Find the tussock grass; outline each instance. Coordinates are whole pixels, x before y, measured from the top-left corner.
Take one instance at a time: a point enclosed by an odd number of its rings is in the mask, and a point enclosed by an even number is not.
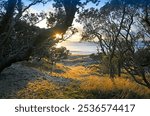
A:
[[[39,79],[40,80],[36,80],[32,82],[29,82],[27,86],[27,87],[21,90],[17,93],[18,98],[33,99],[40,99],[55,98],[62,98],[64,97],[62,91],[60,91],[59,87],[53,83],[47,80]]]
[[[59,74],[54,72],[53,75],[54,76],[68,78],[70,78],[74,80],[78,80],[80,82],[75,85],[78,86],[78,91],[82,92],[85,96],[83,97],[88,98],[120,98],[125,99],[145,98],[150,98],[150,90],[138,84],[131,79],[129,75],[126,75],[122,77],[118,77],[113,79],[110,79],[107,75],[103,76],[93,75],[95,70],[81,66],[70,66],[66,68],[70,69],[64,73]],[[63,68],[64,70],[64,65]]]
[[[150,91],[149,89],[138,84],[131,79],[129,75],[126,75],[122,77],[118,77],[113,79],[110,79],[107,75],[99,76],[95,74],[96,70],[91,69],[83,66],[65,66],[62,64],[57,64],[53,73],[48,73],[52,76],[54,76],[58,78],[68,78],[72,80],[72,82],[71,82],[66,85],[62,85],[60,84],[58,85],[50,81],[41,79],[33,82],[29,82],[26,88],[18,92],[18,98],[67,98],[65,99],[73,98],[77,98],[83,99],[81,98],[104,99],[113,99],[111,98],[118,99],[127,99],[150,98]]]
[[[86,68],[83,66],[69,66],[65,67],[61,64],[57,64],[56,68],[57,67],[58,69],[58,67],[64,71],[64,73],[61,73],[53,72],[52,75],[53,76],[66,78],[70,78],[76,80],[81,80],[86,77],[90,75],[91,71],[90,69]]]
[[[80,88],[88,93],[90,93],[94,95],[93,97],[96,98],[114,98],[119,99],[117,98],[127,99],[150,98],[150,90],[142,86],[141,86],[134,82],[128,79],[122,78],[116,78],[112,80],[110,78],[106,77],[97,77],[91,76],[93,77],[88,77],[87,79],[83,80],[80,86]]]
[[[39,79],[40,80],[36,80],[28,83],[28,84],[25,89],[20,90],[17,94],[17,98],[26,99],[72,99],[76,98],[77,99],[81,99],[85,98],[85,96],[81,91],[79,87],[80,86],[76,86],[76,83],[72,82],[70,85],[66,86],[64,86],[58,85],[52,82],[47,80]]]

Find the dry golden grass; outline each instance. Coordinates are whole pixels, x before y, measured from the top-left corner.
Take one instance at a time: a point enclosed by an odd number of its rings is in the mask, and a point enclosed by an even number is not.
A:
[[[96,98],[150,98],[150,91],[149,89],[139,85],[136,83],[128,79],[120,78],[116,78],[112,80],[110,78],[106,77],[102,77],[90,76],[81,82],[80,88],[85,91],[90,92],[94,92]]]
[[[90,69],[83,66],[65,66],[61,64],[57,64],[56,66],[56,70],[52,73],[52,77],[53,76],[72,79],[72,82],[67,85],[68,86],[61,85],[57,85],[49,81],[45,80],[37,80],[33,82],[29,82],[26,88],[18,92],[18,98],[95,98],[99,99],[100,98],[105,98],[109,99],[110,98],[114,98],[118,99],[119,98],[125,99],[132,98],[130,99],[146,98],[150,98],[150,90],[147,88],[140,85],[139,85],[133,81],[126,74],[126,77],[123,77],[111,79],[107,76],[98,76],[93,74],[96,74],[93,69]]]
[[[84,67],[85,66],[71,66],[66,68],[70,69],[69,70],[65,72],[60,74],[56,73],[53,73],[53,76],[68,78],[72,78],[71,79],[80,81],[80,84],[78,84],[80,90],[78,91],[86,92],[89,94],[93,94],[94,91],[94,97],[99,98],[136,98],[150,98],[150,90],[147,88],[140,85],[133,81],[128,77],[129,78],[120,77],[113,79],[111,79],[107,76],[102,77],[95,75],[90,75],[94,72],[93,68],[92,70]],[[90,96],[93,97],[93,95]]]
[[[65,73],[61,73],[53,72],[52,75],[53,76],[67,78],[69,78],[77,80],[81,80],[86,77],[90,75],[91,70],[87,68],[86,68],[83,66],[68,66],[66,67],[61,64],[57,64],[56,68],[59,68],[63,70],[64,72]]]
[[[77,99],[81,98],[79,99],[85,98],[85,96],[80,90],[79,86],[78,86],[73,82],[69,84],[71,85],[66,86],[62,86],[54,84],[54,83],[47,80],[39,79],[40,80],[36,80],[28,83],[27,87],[21,90],[17,93],[17,98],[26,99],[72,99],[77,98]]]
[[[80,88],[86,91],[95,90],[108,91],[113,89],[113,81],[112,83],[111,79],[107,78],[100,78],[96,76],[89,76],[89,77],[83,80],[80,85]]]
[[[36,80],[32,82],[29,82],[27,86],[27,87],[22,90],[20,90],[17,94],[18,98],[34,99],[40,99],[55,98],[62,98],[64,97],[62,91],[60,91],[60,88],[58,86],[51,82],[47,80],[39,79],[40,80]]]

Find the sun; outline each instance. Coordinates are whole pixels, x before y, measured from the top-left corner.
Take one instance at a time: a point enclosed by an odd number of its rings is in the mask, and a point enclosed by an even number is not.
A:
[[[57,38],[62,38],[62,35],[57,33],[55,36]]]

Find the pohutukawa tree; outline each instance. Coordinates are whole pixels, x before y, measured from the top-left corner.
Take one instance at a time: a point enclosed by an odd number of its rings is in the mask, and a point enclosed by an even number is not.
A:
[[[115,75],[115,66],[116,62],[113,62],[117,59],[118,64],[117,68],[118,75],[119,77],[121,73],[121,69],[124,68],[133,78],[136,82],[149,88],[150,88],[150,84],[149,79],[148,80],[150,69],[149,71],[150,65],[148,59],[150,60],[150,58],[148,54],[149,52],[149,48],[150,34],[149,30],[150,12],[150,1],[148,0],[111,0],[111,1],[105,4],[102,8],[98,9],[93,9],[95,8],[84,10],[80,15],[80,21],[84,26],[83,38],[86,38],[83,40],[96,40],[99,44],[100,49],[101,47],[101,52],[103,52],[103,55],[108,56],[109,71],[110,77],[114,77]],[[143,58],[143,56],[145,60],[139,60]],[[138,76],[137,77],[138,74],[141,78],[140,80]],[[139,55],[141,54],[146,54],[144,55]]]
[[[52,0],[30,0],[31,2],[32,3],[27,6],[25,6],[22,0],[3,0],[1,1],[0,2],[0,72],[1,72],[7,67],[11,65],[11,64],[19,61],[28,60],[34,49],[38,46],[45,41],[46,41],[52,42],[52,39],[55,38],[55,34],[57,33],[64,34],[67,30],[72,24],[75,14],[78,10],[78,9],[81,4],[80,0],[54,0],[54,4],[55,10],[56,8],[59,13],[63,11],[63,17],[55,18],[57,19],[52,21],[54,22],[49,22],[49,26],[50,25],[52,25],[50,23],[54,23],[53,26],[52,26],[47,29],[41,29],[35,26],[38,22],[46,18],[46,14],[45,13],[41,13],[37,14],[27,12],[29,8],[33,6],[34,5],[41,3],[45,4]],[[51,18],[53,17],[48,17]]]

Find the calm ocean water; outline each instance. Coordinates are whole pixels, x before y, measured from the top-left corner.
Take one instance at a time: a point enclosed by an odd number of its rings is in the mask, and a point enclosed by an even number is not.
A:
[[[97,44],[89,42],[78,42],[66,41],[61,43],[60,43],[56,46],[59,47],[63,46],[66,47],[69,51],[70,49],[70,52],[74,55],[79,55],[77,54],[82,55],[88,55],[93,53],[97,53]],[[143,48],[144,46],[144,44],[140,41],[135,43],[137,44],[135,46],[139,48]]]
[[[59,47],[63,46],[66,47],[69,51],[70,49],[70,52],[74,55],[78,54],[83,55],[89,55],[90,54],[98,52],[97,51],[97,44],[88,42],[73,42],[67,41],[65,42],[60,43],[56,46]]]

